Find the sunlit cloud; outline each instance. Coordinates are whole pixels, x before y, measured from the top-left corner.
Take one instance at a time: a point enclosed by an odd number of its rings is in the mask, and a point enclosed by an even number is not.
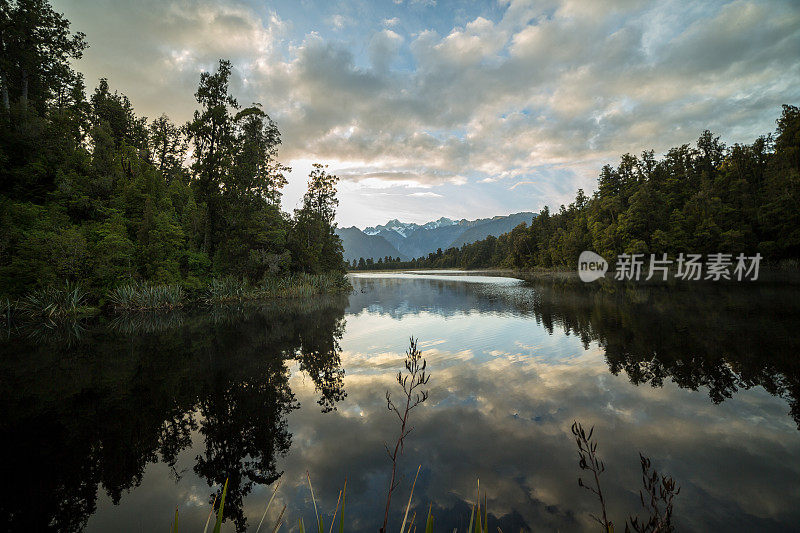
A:
[[[200,71],[211,69],[220,57],[232,59],[236,67],[232,89],[242,103],[262,102],[283,133],[282,157],[288,161],[313,159],[339,166],[343,160],[373,167],[371,178],[396,182],[397,175],[414,168],[416,182],[448,190],[437,200],[441,215],[459,215],[471,194],[488,200],[470,207],[477,217],[538,208],[568,202],[578,187],[591,188],[601,165],[623,154],[652,148],[659,152],[693,140],[708,127],[730,142],[747,142],[773,129],[779,105],[800,100],[800,11],[792,1],[736,0],[732,2],[615,2],[600,8],[597,3],[568,0],[538,3],[521,0],[463,5],[457,15],[429,0],[372,7],[360,15],[340,4],[298,11],[280,1],[269,9],[239,1],[144,2],[56,0],[76,29],[86,32],[91,45],[80,65],[90,84],[102,76],[130,96],[139,112],[152,117],[167,111],[175,120],[186,121],[195,105],[192,97]],[[362,219],[366,200],[353,191],[342,195],[339,219],[351,223],[382,222]],[[523,183],[534,175],[548,183],[521,196],[513,183]],[[377,212],[413,211],[413,195],[403,204],[382,204]],[[342,172],[343,179],[362,181],[364,176]],[[292,206],[298,197],[289,193],[287,203]]]

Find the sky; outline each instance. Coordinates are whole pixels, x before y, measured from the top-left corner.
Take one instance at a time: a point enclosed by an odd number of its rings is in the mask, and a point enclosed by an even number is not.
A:
[[[694,142],[705,128],[714,131],[727,143],[748,142],[774,130],[781,104],[800,105],[800,7],[795,0],[674,1],[508,0],[461,2],[446,0],[285,0],[270,2],[251,0],[52,0],[53,6],[71,21],[73,31],[84,31],[90,46],[76,66],[92,89],[101,76],[130,98],[138,114],[154,118],[164,113],[179,124],[188,120],[197,106],[194,97],[201,71],[213,70],[221,57],[234,62],[231,91],[242,105],[260,102],[282,132],[281,161],[293,168],[282,203],[289,212],[300,203],[312,162],[322,162],[340,178],[338,226],[370,226],[394,219],[422,223],[442,217],[474,219],[569,204],[579,187],[593,192],[601,165],[616,162],[621,154],[653,149],[659,155],[673,146]]]

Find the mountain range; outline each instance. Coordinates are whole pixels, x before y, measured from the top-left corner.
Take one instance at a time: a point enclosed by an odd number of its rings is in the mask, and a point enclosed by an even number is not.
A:
[[[530,223],[534,215],[531,211],[502,216],[473,220],[464,219],[456,221],[443,217],[425,224],[405,223],[395,219],[389,221],[385,224],[366,228],[362,230],[354,226],[347,228],[338,228],[336,232],[342,240],[344,247],[344,259],[350,262],[361,257],[377,259],[388,256],[405,260],[425,256],[439,248],[443,250],[484,239],[490,235],[497,236],[508,232],[521,223]]]

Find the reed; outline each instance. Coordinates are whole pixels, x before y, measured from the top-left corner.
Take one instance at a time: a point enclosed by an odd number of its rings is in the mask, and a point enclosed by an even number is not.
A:
[[[22,314],[30,318],[43,318],[54,319],[77,314],[86,310],[86,291],[78,284],[67,281],[63,286],[50,286],[46,288],[36,290],[20,300],[17,307]],[[10,316],[11,312],[10,303],[7,303],[7,312]]]
[[[248,281],[232,278],[212,279],[204,298],[205,303],[221,303],[240,302],[248,300],[306,298],[324,294],[346,293],[353,289],[345,274],[337,273],[311,274],[300,273],[279,277],[268,277],[258,284],[252,284]]]
[[[288,276],[267,278],[262,283],[260,289],[265,298],[297,298],[308,297],[322,294],[343,293],[353,290],[346,276],[340,273],[310,274],[301,273]]]
[[[426,362],[417,348],[417,340],[412,337],[405,358],[405,373],[399,372],[396,379],[403,391],[400,401],[396,404],[387,390],[386,397],[388,409],[396,414],[400,422],[400,431],[393,454],[387,445],[387,452],[392,462],[392,470],[381,532],[389,531],[388,514],[392,494],[401,484],[396,478],[397,462],[403,448],[403,442],[413,428],[409,425],[409,411],[427,400],[429,391],[420,389],[429,382]],[[660,474],[652,468],[650,459],[640,454],[643,488],[640,492],[641,503],[646,513],[644,517],[630,516],[625,524],[625,530],[637,533],[670,533],[675,530],[672,521],[674,497],[681,491],[671,476]],[[574,421],[571,431],[578,448],[580,470],[591,474],[587,483],[580,476],[577,483],[599,500],[601,513],[590,515],[604,533],[613,533],[615,529],[608,510],[601,483],[601,476],[605,471],[605,465],[597,453],[598,445],[593,426],[586,430],[579,421]],[[338,516],[338,533],[344,533],[344,520],[347,479],[338,495],[336,506],[328,516],[320,512],[309,472],[305,471],[314,515],[310,530],[316,533],[333,533]],[[475,500],[470,509],[469,522],[466,533],[490,533],[487,495],[481,491],[478,479]],[[416,533],[417,510],[411,511],[414,493],[421,469],[420,464],[414,478],[399,529],[400,533]],[[273,490],[255,533],[260,531],[281,483],[279,480]],[[431,502],[423,526],[425,533],[434,533],[434,516]],[[215,533],[219,531],[222,522],[227,486],[227,479],[217,514]],[[271,528],[272,533],[277,533],[283,523],[286,504]],[[282,288],[293,278],[280,278],[275,280],[276,291]],[[301,516],[298,520],[299,533],[306,533],[304,520]],[[313,276],[301,275],[293,280],[298,281],[315,280]],[[326,282],[311,281],[308,285],[317,288]],[[206,524],[206,529],[214,513],[215,499]],[[330,516],[330,527],[325,530],[325,520]],[[496,523],[492,525],[500,533],[504,533]],[[177,510],[174,524],[177,529]]]
[[[159,309],[172,309],[182,306],[185,300],[184,290],[177,284],[161,285],[152,285],[146,282],[131,282],[113,289],[107,298],[115,310],[136,311],[141,311]]]
[[[212,279],[206,291],[205,297],[205,301],[209,303],[219,303],[239,301],[256,298],[256,292],[246,280],[241,280],[230,277]]]

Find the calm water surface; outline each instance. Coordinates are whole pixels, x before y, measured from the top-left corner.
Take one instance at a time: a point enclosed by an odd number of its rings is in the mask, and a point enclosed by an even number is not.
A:
[[[488,493],[490,520],[505,531],[596,531],[589,515],[598,504],[577,483],[577,454],[569,429],[575,419],[594,426],[607,470],[602,479],[612,519],[619,525],[639,508],[639,451],[649,456],[658,470],[670,473],[682,488],[674,506],[678,530],[792,531],[800,528],[800,341],[800,288],[776,285],[591,286],[452,273],[354,274],[352,295],[301,303],[212,309],[201,312],[127,317],[90,323],[11,331],[0,348],[0,396],[3,405],[0,515],[12,530],[167,531],[177,506],[181,531],[202,531],[213,497],[228,476],[225,531],[255,531],[275,482],[282,483],[270,513],[273,521],[286,504],[284,531],[314,515],[304,473],[310,472],[321,513],[331,513],[346,477],[348,531],[376,531],[381,523],[390,468],[383,443],[396,439],[397,421],[386,408],[385,390],[398,391],[395,378],[410,336],[418,337],[431,374],[430,399],[412,413],[413,428],[400,465],[404,485],[395,498],[391,530],[399,529],[401,506],[418,466],[422,465],[413,500],[419,516],[432,504],[436,530],[465,529],[477,478]]]

